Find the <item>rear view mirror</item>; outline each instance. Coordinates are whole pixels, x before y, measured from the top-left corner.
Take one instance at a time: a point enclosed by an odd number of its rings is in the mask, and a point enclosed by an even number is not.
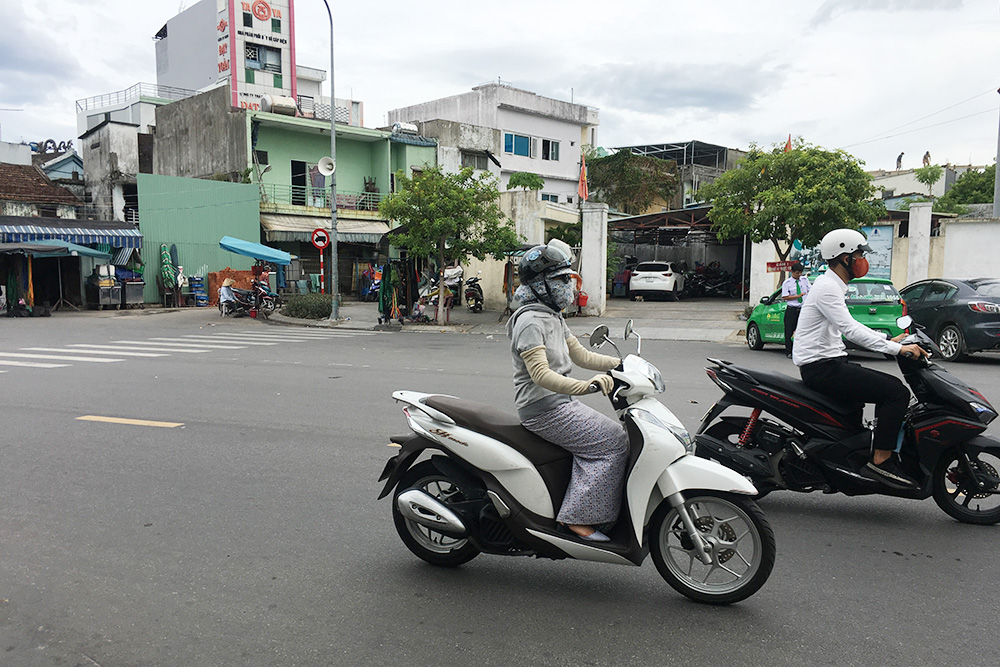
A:
[[[761,297],[760,302],[762,304],[767,304],[769,299],[769,297],[765,296],[763,297]]]
[[[594,330],[589,339],[589,345],[592,347],[598,347],[602,345],[607,341],[609,333],[608,327],[604,325],[601,325]]]
[[[897,327],[904,330],[909,328],[913,323],[912,319],[909,315],[905,315],[897,318],[896,323]]]
[[[624,336],[623,338],[627,340],[633,333],[632,325],[633,327],[633,322],[630,318],[626,324],[624,332]]]

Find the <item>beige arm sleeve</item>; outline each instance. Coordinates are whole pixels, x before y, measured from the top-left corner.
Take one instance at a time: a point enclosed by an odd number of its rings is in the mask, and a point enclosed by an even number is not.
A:
[[[571,360],[580,367],[592,370],[607,371],[617,367],[622,362],[616,357],[596,353],[589,350],[584,347],[574,335],[566,339]]]
[[[544,346],[539,346],[523,352],[520,356],[524,361],[532,381],[536,384],[544,388],[557,393],[571,395],[582,395],[589,392],[590,382],[578,380],[561,375],[551,370],[548,364]]]

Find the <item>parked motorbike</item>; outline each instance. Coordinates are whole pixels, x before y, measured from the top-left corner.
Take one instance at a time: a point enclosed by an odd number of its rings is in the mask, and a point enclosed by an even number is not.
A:
[[[721,463],[747,476],[763,495],[779,489],[807,492],[818,490],[849,495],[879,494],[922,500],[932,496],[940,508],[958,521],[976,524],[1000,523],[1000,441],[981,434],[997,416],[997,411],[982,394],[930,360],[896,356],[899,367],[914,396],[904,422],[900,455],[903,469],[921,484],[918,489],[898,490],[860,474],[871,455],[872,427],[862,423],[863,405],[831,398],[786,375],[741,367],[713,358],[706,372],[725,394],[707,413],[696,436],[698,455]],[[916,343],[933,355],[941,354],[936,344],[919,328],[901,342]],[[750,416],[721,415],[733,405],[752,409]],[[913,321],[905,315],[896,324],[906,330]]]
[[[254,279],[252,282],[252,295],[257,308],[266,318],[280,307],[280,296],[270,290],[266,284],[259,280]]]
[[[235,300],[223,302],[219,302],[220,316],[227,316],[231,315],[238,316],[249,316],[251,312],[255,307],[254,299],[250,290],[232,288]]]
[[[740,601],[755,593],[767,580],[775,559],[775,539],[767,519],[750,497],[758,492],[746,478],[717,463],[692,456],[694,442],[679,421],[654,395],[666,389],[658,369],[640,357],[641,339],[634,355],[628,355],[610,374],[615,384],[609,397],[629,436],[630,446],[621,513],[606,542],[589,542],[555,522],[570,477],[572,457],[567,451],[532,434],[516,418],[491,406],[454,397],[407,391],[394,391],[393,398],[405,404],[403,411],[413,434],[391,438],[399,453],[388,461],[378,481],[385,481],[379,499],[392,493],[392,516],[399,536],[411,553],[436,566],[458,566],[481,554],[567,558],[639,566],[649,552],[660,575],[679,593],[698,601],[720,605]],[[589,337],[592,347],[610,342],[607,327],[601,326]],[[633,335],[630,321],[625,330],[626,340]]]
[[[482,288],[479,283],[480,279],[479,277],[480,271],[477,276],[471,277],[465,282],[465,298],[468,309],[473,312],[481,312],[483,308],[484,297]]]

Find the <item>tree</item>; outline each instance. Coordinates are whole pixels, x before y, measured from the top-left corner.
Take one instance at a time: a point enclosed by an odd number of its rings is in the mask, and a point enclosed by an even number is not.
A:
[[[785,261],[796,238],[805,247],[816,246],[827,232],[842,227],[856,228],[873,222],[886,212],[881,200],[872,199],[875,189],[857,159],[841,150],[829,151],[799,141],[789,152],[778,146],[768,152],[751,143],[749,151],[737,168],[726,172],[698,191],[699,197],[714,204],[708,215],[720,240],[748,235],[753,242],[771,241],[779,258]]]
[[[602,157],[592,148],[585,152],[587,166],[588,186],[594,200],[603,202],[623,212],[635,215],[646,212],[659,198],[669,202],[675,192],[677,181],[675,162],[648,156],[636,155],[624,149]]]
[[[403,230],[395,236],[394,244],[417,256],[437,256],[439,271],[443,271],[446,260],[466,261],[471,255],[482,261],[488,256],[503,260],[506,252],[516,248],[522,240],[500,210],[498,203],[499,195],[496,178],[485,172],[476,177],[472,168],[464,168],[458,173],[443,173],[439,167],[429,167],[408,177],[401,171],[396,174],[397,191],[383,200],[379,207],[380,214],[403,224]],[[443,304],[443,280],[439,280],[439,303]],[[439,318],[443,308],[438,308]]]
[[[914,174],[917,180],[928,187],[928,196],[933,197],[933,186],[941,177],[943,173],[943,168],[939,165],[930,165],[914,169]]]
[[[544,186],[544,179],[537,174],[529,172],[513,172],[510,177],[506,189],[510,190],[516,187],[520,187],[525,191],[530,190],[534,191],[541,190]]]
[[[983,170],[968,171],[961,175],[950,189],[942,197],[938,198],[935,209],[944,212],[964,212],[964,204],[970,204],[993,203],[996,174],[996,164],[987,167]]]

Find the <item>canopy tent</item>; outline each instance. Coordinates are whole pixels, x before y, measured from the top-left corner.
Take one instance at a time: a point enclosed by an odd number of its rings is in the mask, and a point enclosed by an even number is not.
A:
[[[230,252],[260,260],[280,265],[289,265],[291,261],[291,254],[264,245],[243,240],[228,236],[224,236],[219,243],[220,247]]]
[[[92,257],[106,263],[110,261],[112,256],[111,254],[100,251],[59,239],[48,239],[40,243],[45,246],[54,248],[53,251],[40,252],[32,253],[38,258],[58,257],[67,256],[81,256]]]
[[[40,241],[38,242],[24,242],[0,243],[0,254],[13,254],[18,253],[20,254],[31,255],[39,253],[51,253],[60,251],[60,247],[47,241]]]

